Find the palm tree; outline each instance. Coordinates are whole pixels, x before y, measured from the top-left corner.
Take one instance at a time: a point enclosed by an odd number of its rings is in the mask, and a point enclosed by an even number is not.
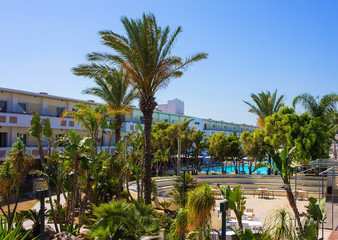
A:
[[[258,117],[257,125],[258,123],[259,128],[264,128],[265,123],[265,119],[267,116],[271,116],[273,113],[277,113],[283,106],[284,108],[284,101],[285,97],[286,96],[282,95],[277,99],[277,88],[276,91],[272,93],[269,92],[271,91],[263,92],[263,91],[257,95],[256,94],[252,94],[250,95],[252,99],[254,102],[254,104],[244,101],[243,102],[250,106],[249,112],[256,114]]]
[[[193,190],[191,190],[188,194],[187,208],[188,214],[188,220],[196,229],[201,228],[203,232],[202,233],[203,237],[205,237],[205,233],[206,227],[211,216],[211,211],[214,206],[216,202],[215,198],[215,194],[209,185],[205,183]]]
[[[154,14],[143,14],[142,19],[129,19],[125,17],[120,18],[127,34],[126,37],[109,30],[98,32],[103,41],[103,44],[115,50],[116,54],[102,53],[95,52],[88,55],[89,61],[97,61],[103,63],[119,64],[131,78],[131,83],[138,91],[140,100],[139,105],[143,114],[143,118],[145,135],[145,146],[144,150],[145,166],[144,184],[145,204],[151,204],[151,159],[152,158],[151,147],[152,115],[157,105],[155,95],[158,90],[167,85],[172,78],[177,78],[182,76],[183,72],[189,64],[207,58],[207,53],[198,53],[183,61],[180,57],[171,55],[171,51],[174,43],[177,37],[182,30],[180,26],[170,35],[170,30],[169,26],[162,28],[158,26]]]
[[[301,104],[311,117],[320,117],[323,122],[328,123],[330,122],[329,116],[330,117],[332,113],[337,111],[338,95],[333,93],[331,94],[324,95],[320,100],[319,97],[316,98],[312,95],[308,93],[304,93],[304,94],[299,95],[294,98],[293,103],[292,102],[294,109],[297,104]]]
[[[333,143],[334,156],[337,160],[336,145],[336,141],[335,137],[337,133],[337,111],[338,95],[334,93],[325,95],[319,99],[319,96],[316,98],[312,95],[308,93],[303,93],[303,94],[296,96],[293,101],[293,105],[294,109],[297,104],[301,104],[311,117],[318,117],[325,123],[326,123],[332,127],[329,132]]]
[[[6,217],[8,225],[8,231],[12,226],[13,222],[18,203],[19,192],[20,184],[26,173],[30,164],[32,159],[32,155],[28,153],[26,147],[20,138],[18,138],[17,142],[13,144],[6,159],[4,163],[0,164],[0,198],[7,206],[7,214],[4,210],[2,206],[0,206],[1,213]],[[11,203],[14,203],[14,209],[9,208]]]
[[[274,210],[273,214],[267,218],[266,223],[266,229],[268,233],[276,239],[278,240],[295,239],[295,231],[294,220],[290,212],[289,212],[284,208],[280,209]]]
[[[114,68],[110,68],[98,65],[94,63],[93,64],[81,65],[73,69],[74,74],[80,76],[85,76],[94,79],[96,87],[85,89],[82,93],[93,95],[98,97],[105,101],[113,115],[116,123],[115,135],[116,145],[121,138],[122,119],[121,115],[131,110],[130,105],[133,100],[137,98],[137,94],[135,93],[135,89],[128,90],[130,85],[130,81],[129,77],[122,69],[118,70]]]

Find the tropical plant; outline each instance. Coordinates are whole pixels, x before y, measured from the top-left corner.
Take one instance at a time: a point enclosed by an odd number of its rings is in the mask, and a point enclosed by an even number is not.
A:
[[[187,193],[183,193],[183,173],[173,181],[175,181],[175,183],[173,189],[169,192],[169,196],[170,194],[173,198],[173,202],[178,205],[181,206],[183,206],[183,194],[184,194],[186,199],[186,194]],[[188,192],[194,189],[199,185],[197,181],[191,174],[187,173],[185,175],[185,191]]]
[[[280,209],[274,210],[274,212],[266,219],[265,224],[266,231],[277,240],[289,240],[295,239],[296,235],[296,231],[294,224],[294,220],[291,214],[284,208]]]
[[[254,102],[254,104],[244,101],[243,102],[250,106],[249,112],[256,114],[258,117],[257,123],[260,128],[264,128],[265,122],[265,117],[270,116],[274,113],[278,112],[284,105],[284,95],[281,95],[278,99],[277,96],[277,88],[276,91],[272,93],[270,91],[264,92],[263,91],[257,95],[256,94],[252,94],[250,95],[252,99]]]
[[[96,106],[93,108],[87,103],[80,102],[73,106],[78,110],[74,111],[67,111],[63,113],[63,118],[70,116],[74,118],[74,120],[78,123],[88,132],[90,137],[95,141],[93,143],[95,148],[96,153],[98,148],[98,143],[100,131],[104,132],[108,125],[107,121],[110,115],[107,111],[107,107],[100,105]],[[101,136],[101,140],[103,139]]]
[[[257,169],[262,166],[267,166],[274,169],[278,172],[281,177],[284,184],[283,188],[285,189],[289,203],[294,213],[299,229],[301,235],[303,235],[303,227],[300,220],[300,214],[298,209],[296,205],[295,199],[291,187],[291,176],[293,172],[294,167],[298,165],[298,162],[294,159],[294,155],[295,147],[291,149],[287,145],[280,151],[278,150],[276,151],[268,147],[264,147],[272,158],[274,165],[264,164],[259,164],[254,168]]]
[[[18,222],[16,227],[13,227],[12,224],[8,224],[7,219],[0,216],[0,239],[5,240],[22,240],[27,239],[29,234],[30,234],[31,230],[25,232],[22,226],[22,222]]]
[[[109,30],[99,32],[104,44],[105,45],[115,50],[116,54],[104,53],[92,53],[87,56],[90,61],[94,61],[120,65],[131,79],[131,84],[137,89],[140,99],[139,105],[142,112],[145,132],[145,146],[144,150],[145,166],[144,183],[145,201],[146,205],[151,203],[151,148],[152,114],[157,104],[155,100],[155,93],[162,87],[167,85],[170,79],[182,76],[184,70],[189,64],[206,58],[208,54],[202,53],[196,54],[184,61],[180,58],[176,56],[170,55],[174,42],[181,31],[181,27],[177,28],[170,37],[170,27],[162,28],[158,26],[154,14],[143,14],[142,19],[129,19],[125,17],[120,18],[127,33],[126,37],[118,34]]]
[[[309,200],[309,205],[305,206],[306,208],[306,212],[304,212],[299,216],[307,218],[304,227],[304,234],[307,239],[309,239],[310,235],[313,239],[317,239],[318,238],[319,228],[320,224],[324,223],[324,222],[326,218],[326,214],[324,210],[325,202],[326,204],[326,200],[325,196],[321,201],[318,202],[316,198],[311,197],[307,200]]]
[[[319,118],[309,116],[308,113],[304,113],[298,116],[292,108],[284,107],[278,113],[274,113],[273,115],[266,118],[265,130],[267,135],[264,140],[267,146],[277,151],[287,145],[290,149],[295,146],[294,154],[296,158],[301,160],[303,163],[307,163],[311,158],[314,159],[327,158],[331,143],[330,144],[329,126],[321,121]]]
[[[82,137],[77,134],[75,130],[72,130],[67,133],[67,135],[61,138],[56,142],[55,147],[58,147],[61,143],[64,147],[60,152],[60,158],[64,160],[65,170],[70,173],[69,177],[70,185],[68,191],[71,192],[71,197],[67,197],[67,210],[65,226],[67,228],[74,225],[75,215],[75,207],[78,203],[83,208],[85,204],[80,202],[89,198],[86,198],[83,199],[79,193],[81,183],[85,182],[86,177],[90,179],[91,175],[83,174],[83,168],[85,163],[90,159],[94,152],[93,145],[93,139],[88,137]],[[88,190],[92,188],[88,188],[86,184],[83,188]],[[89,192],[86,193],[88,196]]]
[[[111,112],[114,118],[116,124],[115,133],[115,139],[116,145],[121,138],[122,115],[130,111],[132,101],[138,97],[134,89],[128,90],[130,83],[129,75],[126,74],[122,69],[120,70],[110,67],[106,65],[101,65],[94,63],[90,64],[80,65],[72,70],[75,75],[88,77],[93,79],[96,85],[96,87],[89,88],[83,91],[84,94],[88,94],[96,96],[100,98],[105,101],[108,106],[109,111]]]
[[[34,209],[30,209],[28,210],[24,210],[19,212],[18,214],[23,221],[26,220],[31,220],[33,223],[32,229],[34,238],[35,237],[38,237],[40,233],[40,229],[41,221],[40,223],[41,217],[40,219],[41,209],[38,211]]]
[[[264,139],[266,135],[265,131],[258,129],[256,129],[253,133],[245,132],[243,132],[241,136],[242,150],[245,156],[247,156],[248,160],[250,159],[249,174],[252,174],[252,166],[253,160],[261,162],[265,157],[266,153],[264,146],[265,146]]]
[[[170,230],[168,235],[168,239],[171,240],[184,240],[185,238],[185,236],[188,231],[188,212],[186,209],[182,208],[180,208],[177,213],[176,217],[170,227]]]
[[[312,95],[308,93],[304,93],[300,95],[299,95],[294,98],[292,103],[294,108],[297,104],[301,104],[305,110],[310,116],[315,117],[319,117],[323,122],[328,123],[329,123],[329,117],[332,112],[337,112],[338,95],[333,93],[324,95],[323,97],[319,99],[319,96],[316,98]]]
[[[246,202],[245,198],[242,193],[240,185],[236,186],[232,191],[230,187],[230,186],[225,187],[219,184],[216,185],[220,188],[223,197],[228,201],[228,205],[229,209],[233,210],[236,216],[240,230],[243,231],[242,218],[244,211],[246,208],[245,206]]]
[[[0,165],[0,198],[2,198],[2,202],[0,202],[0,209],[2,213],[5,217],[7,222],[8,230],[12,227],[13,222],[15,215],[18,203],[19,193],[20,184],[26,173],[31,162],[32,156],[28,152],[25,145],[19,137],[16,142],[12,145],[5,161]],[[2,205],[2,204],[7,205],[7,211],[6,213]],[[14,207],[12,210],[9,204],[14,203]]]
[[[202,229],[202,234],[203,238],[206,238],[206,226],[208,225],[211,215],[211,211],[214,206],[216,202],[215,198],[215,194],[212,190],[212,188],[207,184],[204,183],[194,189],[189,191],[188,194],[187,203],[186,207],[188,212],[188,223],[196,229]]]
[[[90,234],[91,239],[135,239],[139,239],[143,236],[153,236],[159,234],[159,221],[156,214],[151,205],[146,205],[141,202],[136,202],[128,203],[124,200],[119,200],[107,204],[103,204],[93,207],[93,211],[95,222],[90,228]]]
[[[330,127],[329,133],[333,143],[334,147],[334,153],[335,159],[337,158],[336,145],[337,123],[338,116],[337,107],[338,99],[338,95],[334,93],[324,95],[321,99],[319,96],[316,98],[312,95],[308,93],[304,93],[295,97],[293,101],[293,106],[294,108],[297,104],[301,104],[307,113],[312,117],[319,117],[321,121],[329,125]]]

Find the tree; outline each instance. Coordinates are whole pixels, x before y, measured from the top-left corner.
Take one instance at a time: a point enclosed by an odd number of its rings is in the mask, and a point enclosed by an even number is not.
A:
[[[192,143],[191,150],[191,154],[193,159],[194,165],[196,168],[194,173],[192,174],[197,174],[198,170],[198,167],[200,162],[199,157],[202,152],[207,149],[207,139],[203,131],[197,130],[199,131],[193,131],[191,135]]]
[[[275,168],[278,172],[281,177],[284,184],[284,188],[287,194],[287,197],[290,205],[294,213],[301,235],[303,235],[303,227],[300,220],[300,214],[296,205],[295,199],[292,191],[291,184],[291,176],[293,172],[293,169],[298,163],[294,157],[295,149],[296,147],[291,148],[291,150],[288,146],[284,146],[284,147],[280,153],[279,150],[276,151],[268,147],[266,147],[266,149],[269,154],[272,158],[274,164],[273,165],[269,165],[270,168]]]
[[[272,93],[269,92],[271,91],[263,92],[263,91],[257,95],[255,94],[251,94],[251,97],[254,102],[254,104],[244,101],[243,102],[250,106],[249,112],[256,114],[258,117],[257,123],[259,127],[260,128],[264,128],[265,122],[265,117],[270,116],[274,113],[278,112],[284,105],[284,95],[281,95],[278,99],[277,96],[277,88],[276,91]]]
[[[78,204],[83,207],[82,200],[82,196],[80,195],[80,191],[81,183],[86,182],[85,179],[87,176],[90,180],[90,174],[89,176],[83,173],[83,167],[87,161],[92,156],[94,151],[93,146],[93,139],[88,137],[82,137],[79,135],[77,135],[75,130],[70,130],[65,137],[64,135],[55,145],[57,148],[61,143],[64,147],[60,152],[60,156],[63,160],[64,158],[65,170],[70,173],[70,187],[69,192],[71,192],[71,196],[67,200],[67,208],[66,223],[66,227],[73,227],[74,222],[75,218],[75,206]]]
[[[157,25],[156,19],[153,14],[143,14],[142,19],[129,19],[125,17],[120,18],[127,33],[126,37],[109,30],[99,32],[104,44],[105,45],[115,50],[116,54],[104,53],[92,53],[87,56],[89,60],[103,63],[116,64],[121,66],[131,78],[131,83],[138,91],[140,100],[139,105],[143,115],[145,138],[145,146],[144,150],[145,166],[144,182],[145,204],[151,204],[151,148],[152,114],[157,104],[155,97],[156,92],[162,87],[166,86],[172,78],[177,78],[182,76],[183,72],[188,65],[199,60],[207,58],[207,54],[203,53],[196,54],[184,61],[179,57],[170,55],[175,41],[181,31],[181,27],[177,28],[171,36],[169,26],[162,28]]]
[[[116,123],[115,134],[115,139],[116,145],[121,138],[122,119],[121,115],[126,113],[130,111],[131,109],[130,105],[133,100],[137,98],[137,94],[135,93],[135,89],[128,90],[130,85],[130,81],[129,77],[122,69],[120,70],[113,68],[92,63],[93,64],[80,65],[73,69],[74,74],[80,76],[85,76],[93,79],[96,85],[96,87],[89,88],[83,91],[83,93],[93,95],[98,97],[105,101],[108,106],[109,111],[111,112],[114,117]]]
[[[30,164],[32,157],[28,152],[23,142],[19,137],[17,141],[13,144],[5,161],[0,166],[0,199],[7,207],[7,213],[0,205],[0,209],[3,215],[6,217],[8,225],[8,230],[12,229],[13,220],[14,220],[18,202],[20,184],[26,173]],[[14,207],[11,211],[10,204],[14,202]]]
[[[226,156],[232,160],[234,160],[237,158],[241,158],[242,156],[242,152],[240,144],[240,141],[236,132],[235,132],[232,134],[227,136],[226,139]],[[237,168],[237,160],[236,162],[236,170]]]
[[[210,161],[208,166],[208,170],[211,163],[211,157],[212,158],[216,158],[217,159],[221,162],[223,163],[225,159],[226,155],[226,148],[227,140],[226,136],[223,132],[219,132],[219,133],[211,135],[208,140],[208,143],[209,147],[208,151],[210,155]],[[226,171],[224,171],[224,164],[222,164],[222,173],[226,173]]]
[[[102,132],[108,127],[108,125],[107,121],[110,115],[109,115],[105,106],[99,105],[94,108],[93,108],[87,103],[83,103],[81,102],[75,105],[74,104],[74,108],[78,108],[78,110],[76,111],[67,111],[63,114],[63,118],[70,116],[74,118],[74,120],[78,123],[80,123],[81,127],[84,127],[86,131],[88,131],[90,137],[94,140],[94,144],[95,150],[97,153],[98,146],[98,142],[100,131],[100,127]]]
[[[308,93],[304,93],[304,94],[299,95],[294,98],[292,103],[294,108],[297,104],[301,104],[305,110],[312,117],[318,117],[325,123],[329,123],[329,118],[331,113],[337,111],[338,95],[333,93],[325,95],[324,95],[320,100],[318,96],[317,99],[312,95]]]
[[[295,97],[293,101],[293,105],[294,109],[297,104],[301,104],[307,113],[312,117],[319,117],[321,121],[329,125],[330,127],[329,133],[332,140],[334,147],[333,145],[335,159],[337,158],[336,147],[337,122],[337,116],[338,112],[337,111],[338,95],[334,93],[324,95],[320,100],[318,95],[317,99],[312,95],[308,93],[304,93]]]
[[[266,135],[265,131],[258,129],[257,129],[253,132],[255,133],[243,132],[241,136],[242,149],[243,153],[247,156],[248,160],[251,159],[251,160],[260,161],[264,159],[266,154],[266,152],[264,148],[264,139]],[[252,161],[250,161],[249,175],[250,174],[252,174]]]
[[[329,127],[318,118],[314,117],[310,117],[306,112],[298,116],[292,108],[284,107],[278,112],[269,117],[266,118],[266,123],[265,128],[267,135],[265,138],[265,143],[269,146],[276,150],[280,149],[287,145],[290,148],[295,147],[295,157],[305,162],[311,159],[327,158],[330,145],[329,132],[328,134]]]
[[[211,215],[211,211],[214,206],[216,202],[215,198],[215,194],[212,189],[208,184],[203,183],[198,187],[188,192],[187,205],[188,218],[188,222],[197,229],[197,228],[201,228],[203,237],[205,237],[205,233],[206,227],[210,219]]]

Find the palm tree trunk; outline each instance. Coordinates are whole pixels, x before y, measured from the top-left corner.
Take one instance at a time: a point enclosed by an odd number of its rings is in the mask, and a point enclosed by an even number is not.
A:
[[[115,138],[116,144],[115,142],[115,146],[121,138],[121,133],[122,123],[122,119],[120,114],[116,114],[114,117],[116,122]]]
[[[152,115],[155,108],[157,104],[154,97],[152,96],[151,96],[147,98],[141,97],[139,106],[143,114],[144,130],[145,141],[144,152],[144,158],[145,162],[144,164],[145,170],[143,179],[144,185],[144,196],[145,204],[149,205],[150,203],[151,205],[151,190],[152,186],[151,173],[152,153],[151,155],[151,142],[152,122],[153,118]]]

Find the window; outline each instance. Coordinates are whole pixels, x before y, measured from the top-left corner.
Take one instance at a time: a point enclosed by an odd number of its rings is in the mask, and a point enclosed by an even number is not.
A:
[[[140,119],[141,123],[143,123],[143,116],[141,116]]]
[[[164,119],[164,122],[168,122],[168,119]]]
[[[0,101],[0,112],[7,112],[7,102],[5,101]]]
[[[62,113],[63,113],[65,108],[61,107],[57,107],[56,110],[56,116],[58,117],[62,117]]]
[[[199,125],[200,123],[199,122],[195,122],[195,125]]]
[[[7,133],[5,132],[0,132],[0,147],[6,147],[7,145]]]
[[[25,103],[18,103],[19,107],[20,106],[24,113],[28,112],[27,111],[27,104]]]
[[[27,136],[28,135],[24,134],[17,133],[17,137],[20,138],[22,142],[26,145],[27,143]]]

